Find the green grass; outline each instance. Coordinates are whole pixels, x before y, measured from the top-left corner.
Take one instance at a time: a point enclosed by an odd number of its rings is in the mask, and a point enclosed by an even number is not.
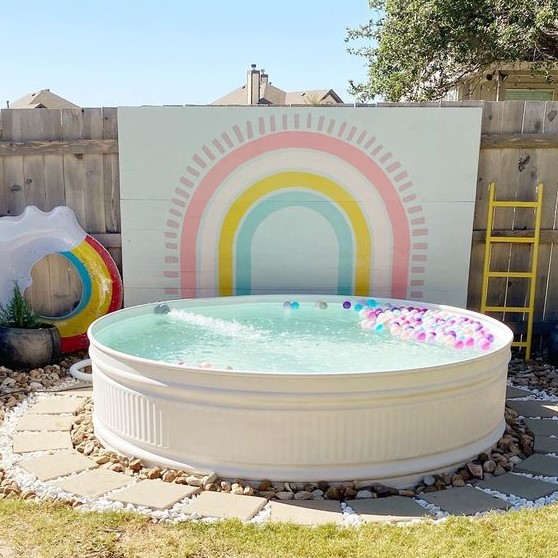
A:
[[[377,556],[382,558],[431,557],[449,558],[466,557],[482,558],[539,557],[555,557],[558,552],[558,506],[554,505],[535,511],[529,510],[489,516],[480,520],[453,518],[444,523],[400,527],[392,525],[368,525],[358,528],[338,528],[331,525],[311,528],[283,524],[269,524],[264,526],[246,525],[233,521],[214,523],[155,524],[140,516],[112,513],[79,513],[66,506],[44,503],[39,505],[20,500],[1,500],[0,505],[0,557],[113,558],[168,558],[172,557],[209,558],[291,558],[304,557],[327,558],[360,558]]]

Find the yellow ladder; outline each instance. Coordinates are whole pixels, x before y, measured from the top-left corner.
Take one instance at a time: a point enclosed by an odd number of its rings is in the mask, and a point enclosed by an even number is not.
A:
[[[525,358],[530,360],[534,310],[534,305],[540,231],[543,190],[543,184],[537,185],[537,200],[532,202],[522,201],[503,201],[495,200],[495,183],[490,183],[489,188],[489,197],[483,277],[481,300],[481,313],[498,312],[504,313],[504,319],[506,313],[520,313],[527,316],[527,330],[523,341],[513,341],[512,346],[525,348]],[[533,208],[535,222],[533,236],[495,236],[493,227],[495,210],[499,208]],[[488,288],[490,278],[524,278],[529,280],[529,286],[527,300],[525,306],[487,306]],[[494,243],[527,244],[532,245],[529,271],[491,271],[491,259],[492,247]]]

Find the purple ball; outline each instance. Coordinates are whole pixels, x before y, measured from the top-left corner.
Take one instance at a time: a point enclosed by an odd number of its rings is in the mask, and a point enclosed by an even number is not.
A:
[[[343,308],[347,309],[351,308],[351,302],[349,301],[344,301],[343,304]]]

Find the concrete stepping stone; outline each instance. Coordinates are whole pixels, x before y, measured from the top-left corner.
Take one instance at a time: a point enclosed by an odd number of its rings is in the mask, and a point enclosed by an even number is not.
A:
[[[523,420],[528,429],[532,431],[535,436],[541,435],[544,436],[558,436],[558,421],[547,419],[532,419],[528,418]]]
[[[556,458],[549,456],[537,454],[533,454],[533,455],[514,466],[514,471],[550,477],[558,477],[558,458]]]
[[[272,522],[288,522],[303,525],[314,525],[332,523],[339,525],[343,524],[340,502],[336,501],[326,500],[290,501],[282,502],[273,500],[271,503],[271,514],[270,518]]]
[[[185,511],[188,514],[199,514],[200,516],[230,519],[239,519],[242,521],[248,521],[253,517],[266,505],[268,500],[262,497],[237,495],[219,492],[204,491],[194,500],[190,503]]]
[[[512,495],[529,500],[535,500],[550,495],[558,490],[558,485],[542,481],[537,479],[533,479],[519,475],[509,473],[501,476],[491,478],[487,480],[479,482],[476,486],[498,491],[505,494]]]
[[[87,469],[97,468],[97,464],[92,460],[74,450],[64,450],[56,453],[26,460],[19,463],[21,467],[36,476],[39,480],[44,482],[75,473],[79,473]]]
[[[184,485],[165,482],[158,480],[150,480],[146,479],[139,482],[134,485],[107,497],[111,500],[162,510],[162,509],[168,509],[181,500],[200,492],[201,488]]]
[[[42,415],[30,413],[26,413],[20,420],[15,429],[17,431],[70,431],[73,423],[74,417],[70,416],[50,415]]]
[[[134,478],[123,473],[119,473],[106,469],[96,469],[86,471],[77,475],[61,480],[54,482],[57,486],[66,491],[80,496],[93,497],[97,497],[105,493],[121,488],[131,482]]]
[[[431,515],[427,510],[411,498],[396,496],[392,496],[384,498],[362,499],[348,501],[347,504],[357,512],[365,522],[386,522],[407,521],[420,518]]]
[[[529,390],[518,388],[511,386],[507,386],[506,389],[506,399],[511,399],[520,398],[528,396],[533,394]]]
[[[506,502],[498,498],[489,495],[470,486],[466,486],[435,492],[418,494],[418,497],[454,515],[471,515],[492,510],[506,510],[511,506]]]
[[[523,417],[532,417],[547,418],[558,417],[558,403],[551,401],[521,401],[509,400],[505,404]]]
[[[547,436],[536,436],[534,440],[534,452],[539,454],[543,454],[552,453],[558,454],[558,439]]]
[[[92,387],[86,386],[88,387],[70,389],[62,390],[57,392],[53,392],[55,396],[60,396],[64,397],[68,395],[84,398],[93,397],[93,391]]]
[[[28,432],[18,433],[14,435],[12,440],[13,450],[16,453],[22,453],[47,450],[68,449],[73,449],[71,437],[69,432],[62,431],[58,432]]]
[[[82,399],[76,397],[62,396],[57,397],[51,397],[38,402],[29,409],[29,412],[33,414],[50,414],[75,413],[84,403]]]

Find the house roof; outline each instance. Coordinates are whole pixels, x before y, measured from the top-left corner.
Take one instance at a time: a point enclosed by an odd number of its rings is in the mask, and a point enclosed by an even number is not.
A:
[[[267,79],[267,74],[265,74],[265,79],[261,79],[260,84],[260,91],[258,104],[263,105],[318,104],[330,95],[335,103],[343,103],[342,99],[331,89],[323,89],[292,92],[287,92],[271,84]],[[247,88],[247,84],[243,85],[220,98],[212,102],[211,105],[248,105]]]
[[[53,109],[76,108],[82,108],[53,93],[48,89],[44,89],[36,92],[30,93],[10,104],[10,108],[16,109],[27,108],[46,108]]]
[[[333,98],[336,103],[343,103],[342,99],[331,89],[324,89],[320,90],[311,90],[294,92],[290,92],[286,94],[285,104],[312,104],[321,102],[329,95]]]

